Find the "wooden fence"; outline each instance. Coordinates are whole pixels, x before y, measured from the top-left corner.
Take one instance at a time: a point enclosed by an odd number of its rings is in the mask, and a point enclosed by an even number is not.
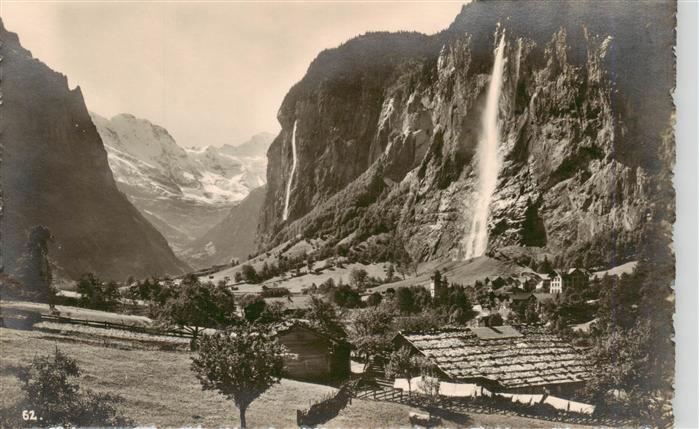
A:
[[[350,384],[345,384],[340,388],[336,394],[329,398],[313,405],[306,410],[297,410],[297,425],[302,428],[315,427],[326,422],[334,417],[351,402],[352,394],[352,388]]]
[[[470,398],[446,397],[441,395],[434,401],[428,401],[424,395],[414,392],[410,394],[400,389],[394,388],[387,382],[379,379],[375,382],[355,389],[351,392],[355,398],[369,400],[394,402],[422,409],[429,409],[428,403],[433,402],[436,410],[429,410],[436,415],[440,410],[451,413],[462,414],[472,413],[510,415],[564,423],[599,426],[620,427],[637,426],[635,422],[611,419],[557,410],[552,407],[542,404],[528,405],[509,402],[488,397]]]
[[[80,319],[47,314],[41,314],[41,321],[78,325],[109,329],[117,329],[137,333],[141,333],[150,335],[169,336],[181,338],[191,338],[192,334],[184,330],[173,329],[167,330],[159,329],[140,325],[119,323],[103,321],[99,321],[84,319]]]

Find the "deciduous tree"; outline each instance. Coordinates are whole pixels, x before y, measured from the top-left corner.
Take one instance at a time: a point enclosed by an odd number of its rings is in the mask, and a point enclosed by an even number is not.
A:
[[[309,321],[316,327],[327,334],[337,338],[345,338],[347,334],[341,322],[340,317],[332,304],[316,296],[311,296],[311,304],[307,314]]]
[[[408,347],[401,347],[401,348],[391,353],[388,361],[385,367],[386,376],[390,378],[407,378],[408,384],[409,394],[412,394],[411,378],[419,374],[423,365],[423,360],[418,356],[414,355]]]
[[[184,277],[176,294],[167,300],[157,314],[157,321],[165,325],[174,325],[191,333],[193,338],[190,344],[192,351],[195,347],[200,331],[205,328],[219,328],[228,326],[238,321],[235,312],[235,302],[233,293],[226,288],[219,288],[209,282],[201,283],[195,275],[189,275]]]
[[[282,346],[262,330],[252,325],[247,325],[234,328],[229,332],[223,332],[203,336],[200,341],[198,354],[192,358],[192,369],[200,382],[204,390],[214,390],[233,400],[239,411],[241,428],[247,427],[246,411],[250,404],[273,385],[279,382],[283,371]]]

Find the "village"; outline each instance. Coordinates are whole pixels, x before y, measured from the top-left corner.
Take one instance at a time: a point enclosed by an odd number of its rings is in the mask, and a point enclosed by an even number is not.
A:
[[[470,412],[496,413],[581,424],[620,423],[594,411],[596,406],[586,401],[585,387],[595,373],[586,355],[595,327],[600,291],[635,269],[635,261],[608,271],[592,272],[582,268],[552,269],[543,274],[527,268],[509,275],[484,276],[465,286],[454,282],[438,270],[425,273],[400,269],[389,263],[364,264],[346,259],[309,263],[306,254],[291,269],[265,283],[247,262],[172,279],[134,281],[130,284],[104,283],[92,276],[84,277],[73,290],[58,290],[51,308],[23,302],[3,301],[3,328],[61,333],[82,342],[99,338],[104,346],[154,347],[166,350],[196,351],[196,339],[244,322],[260,328],[283,347],[284,378],[339,388],[335,395],[297,411],[298,426],[312,426],[329,422],[354,398],[410,405],[410,423],[434,426],[443,421],[438,417]],[[181,297],[207,290],[214,302],[202,304],[200,297]],[[195,313],[204,311],[223,315],[218,319]],[[177,307],[175,317],[162,310]]]

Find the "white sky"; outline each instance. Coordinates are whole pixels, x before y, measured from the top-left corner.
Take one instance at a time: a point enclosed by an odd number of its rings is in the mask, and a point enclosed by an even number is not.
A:
[[[321,50],[333,47],[357,35],[370,31],[412,30],[432,34],[446,28],[456,16],[464,2],[294,2],[198,2],[19,2],[0,0],[0,13],[7,29],[18,34],[24,47],[52,68],[67,75],[71,86],[80,85],[89,109],[108,117],[125,111],[166,127],[182,146],[236,144],[261,131],[278,132],[277,112],[288,89],[304,75],[308,66]]]

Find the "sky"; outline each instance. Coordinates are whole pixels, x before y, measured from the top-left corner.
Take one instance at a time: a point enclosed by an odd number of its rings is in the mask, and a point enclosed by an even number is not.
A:
[[[26,2],[0,0],[0,13],[7,29],[18,34],[22,45],[50,67],[68,76],[70,87],[80,85],[89,110],[106,117],[127,112],[165,127],[181,146],[200,146],[242,143],[254,134],[265,131],[275,133],[280,129],[276,116],[284,96],[292,85],[300,80],[318,53],[368,31],[390,31],[407,30],[433,34],[447,27],[455,18],[464,2],[330,2],[110,2],[103,1]]]

